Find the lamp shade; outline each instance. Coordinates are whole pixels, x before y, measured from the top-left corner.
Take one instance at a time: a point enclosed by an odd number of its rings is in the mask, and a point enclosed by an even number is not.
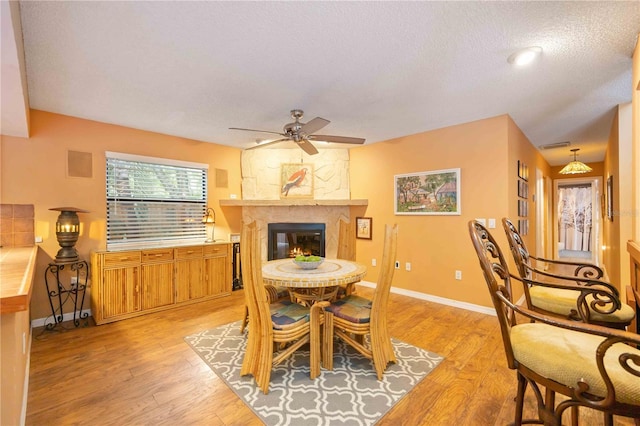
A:
[[[76,262],[79,258],[78,254],[74,246],[78,240],[80,229],[80,222],[77,213],[88,213],[89,211],[73,207],[57,207],[48,209],[61,212],[56,221],[56,238],[61,248],[56,255],[55,262],[60,263]]]
[[[592,168],[581,162],[577,160],[577,152],[580,149],[574,149],[570,150],[574,153],[574,160],[567,164],[564,168],[560,170],[559,174],[579,174],[591,172]]]

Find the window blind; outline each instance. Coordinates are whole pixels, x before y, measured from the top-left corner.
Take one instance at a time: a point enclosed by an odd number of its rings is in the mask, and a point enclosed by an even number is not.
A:
[[[184,243],[201,243],[206,237],[205,226],[202,222],[206,207],[207,181],[207,165],[127,155],[128,154],[107,153],[106,165],[107,221],[107,250]]]

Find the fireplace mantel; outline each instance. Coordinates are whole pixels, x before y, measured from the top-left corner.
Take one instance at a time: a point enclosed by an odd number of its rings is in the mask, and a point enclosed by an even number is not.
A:
[[[239,207],[242,212],[242,220],[246,223],[256,222],[260,233],[263,261],[267,261],[267,252],[268,238],[267,231],[269,223],[322,223],[326,224],[325,247],[325,256],[331,258],[335,258],[337,254],[340,220],[351,220],[351,207],[361,207],[365,209],[368,205],[368,199],[299,199],[249,200],[225,199],[219,201],[220,207]]]
[[[293,206],[368,206],[368,199],[345,199],[339,200],[323,199],[319,200],[313,199],[290,199],[268,200],[248,200],[226,199],[220,199],[219,203],[221,207],[229,206],[252,207],[276,207],[280,206],[284,207]]]

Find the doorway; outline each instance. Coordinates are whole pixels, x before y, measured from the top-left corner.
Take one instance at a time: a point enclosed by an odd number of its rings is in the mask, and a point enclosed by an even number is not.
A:
[[[598,178],[575,178],[555,180],[555,236],[554,254],[557,259],[571,259],[588,260],[598,264],[602,263],[600,246],[601,236],[601,221],[600,206],[602,179]]]

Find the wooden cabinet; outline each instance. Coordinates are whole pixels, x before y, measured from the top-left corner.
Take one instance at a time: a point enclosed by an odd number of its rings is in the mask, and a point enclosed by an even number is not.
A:
[[[231,245],[225,247],[214,245],[204,247],[204,267],[203,271],[204,275],[203,279],[204,287],[204,296],[217,296],[223,294],[229,294],[232,290],[232,281],[230,273],[226,268],[231,262],[231,255],[230,251]]]
[[[232,287],[231,266],[231,243],[217,243],[213,244],[194,246],[163,248],[136,251],[116,252],[92,252],[92,277],[91,298],[92,312],[97,325],[140,315],[146,313],[170,308],[183,304],[229,295]]]
[[[146,250],[142,252],[141,279],[141,309],[145,310],[168,305],[172,305],[175,301],[174,287],[165,283],[174,281],[174,250],[170,248],[168,249]]]

